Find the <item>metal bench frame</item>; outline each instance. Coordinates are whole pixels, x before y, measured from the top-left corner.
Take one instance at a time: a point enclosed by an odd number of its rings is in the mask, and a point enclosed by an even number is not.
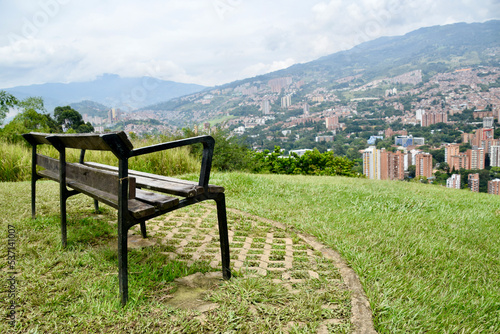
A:
[[[79,193],[83,193],[93,198],[96,211],[99,200],[118,209],[118,245],[119,287],[121,303],[125,305],[128,299],[128,271],[127,242],[128,230],[139,223],[142,236],[146,238],[146,221],[174,210],[207,200],[216,201],[221,253],[223,279],[231,278],[229,246],[224,188],[208,184],[209,180],[215,141],[211,136],[202,136],[173,141],[135,149],[124,132],[101,134],[48,134],[31,132],[22,136],[32,145],[32,168],[31,195],[32,217],[36,217],[36,181],[42,178],[49,178],[60,183],[60,203],[62,244],[65,248],[67,243],[66,212],[66,202],[68,198]],[[129,170],[128,163],[129,158],[198,143],[203,144],[203,151],[199,181],[198,183]],[[118,160],[118,168],[100,164],[84,163],[85,150],[98,150],[111,151]],[[142,187],[180,196],[184,198],[163,196],[161,204],[136,198],[135,192],[140,191],[143,196]],[[103,183],[118,183],[117,187],[113,186],[104,192],[89,185],[88,178],[81,176],[88,173],[110,180]],[[37,153],[37,145],[48,144],[54,146],[59,152],[59,161]],[[66,148],[81,149],[79,164],[67,163],[66,158]],[[42,166],[45,170],[37,172],[37,165]],[[147,192],[148,197],[162,196]],[[69,172],[77,181],[68,178]],[[136,183],[136,177],[142,181]]]

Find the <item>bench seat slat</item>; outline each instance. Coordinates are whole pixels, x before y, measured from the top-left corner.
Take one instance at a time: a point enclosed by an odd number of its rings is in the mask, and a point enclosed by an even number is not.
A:
[[[129,176],[135,176],[138,180],[138,177],[144,177],[150,179],[158,180],[174,184],[178,184],[184,187],[188,186],[191,187],[202,188],[197,182],[179,179],[170,177],[143,172],[132,170],[129,169]],[[118,168],[113,166],[92,162],[85,162],[85,165],[89,165],[89,166],[117,172]],[[220,193],[225,191],[224,187],[215,185],[208,184],[208,189],[209,193]],[[183,196],[182,194],[177,194],[162,190],[158,189],[158,191],[163,192],[171,193],[171,194]],[[203,192],[203,190],[197,190],[198,194]]]
[[[136,189],[136,199],[154,206],[161,211],[168,209],[175,206],[179,204],[179,199],[174,197],[167,196],[160,194],[150,192],[139,189]]]

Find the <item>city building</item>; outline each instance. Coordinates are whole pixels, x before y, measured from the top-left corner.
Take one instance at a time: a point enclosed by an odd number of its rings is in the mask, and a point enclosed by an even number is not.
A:
[[[326,128],[329,130],[333,130],[339,127],[339,125],[338,116],[331,116],[333,117],[329,117],[325,118]]]
[[[488,182],[488,194],[500,195],[500,179],[496,178],[498,179],[496,179],[489,181]]]
[[[377,150],[375,146],[371,146],[363,152],[363,173],[367,178],[372,179],[380,179],[381,174],[380,173],[380,150]]]
[[[383,140],[383,136],[369,136],[371,137],[367,140],[367,144],[370,145],[375,145],[377,139]]]
[[[447,113],[445,112],[424,112],[422,115],[421,126],[424,127],[439,123],[447,123]]]
[[[445,162],[449,164],[447,165],[450,165],[452,155],[453,156],[455,156],[459,154],[460,152],[459,150],[460,144],[447,144],[445,147]]]
[[[289,95],[287,95],[281,98],[281,107],[283,108],[287,108],[291,106],[291,96]]]
[[[466,155],[467,153],[468,161],[468,165],[467,169],[472,170],[480,169],[484,169],[485,167],[485,156],[484,149],[481,147],[475,147],[475,145],[472,149],[468,149]]]
[[[312,151],[312,149],[298,149],[296,150],[290,150],[289,152],[291,156],[292,153],[296,153],[299,157],[303,155],[308,151]]]
[[[385,138],[388,138],[393,136],[394,135],[408,136],[406,135],[408,134],[406,130],[403,130],[395,131],[390,128],[389,128],[385,130]]]
[[[484,117],[483,120],[483,128],[490,129],[494,128],[493,127],[494,121],[494,117]]]
[[[475,192],[479,192],[479,174],[477,173],[473,174],[469,174],[468,177],[468,185],[471,191]]]
[[[490,149],[490,166],[493,167],[500,167],[500,146],[491,146]]]
[[[270,104],[269,100],[264,100],[262,103],[261,108],[262,108],[262,112],[265,116],[266,115],[270,114]]]
[[[382,149],[380,153],[380,178],[383,180],[404,180],[404,161],[405,155],[400,151],[392,152]]]
[[[458,153],[457,155],[451,156],[451,161],[450,159],[449,166],[450,170],[454,170],[453,169],[457,171],[461,169],[469,169],[469,158],[467,154],[465,153]]]
[[[412,135],[408,136],[396,136],[395,139],[395,145],[404,146],[402,147],[414,146],[418,146],[425,145],[425,139],[421,137],[414,137]]]
[[[446,180],[446,187],[450,188],[459,189],[461,188],[461,175],[459,174],[452,174],[452,176]]]
[[[306,103],[308,102],[304,103],[303,108],[304,115],[309,115],[309,109],[310,107],[308,103]]]
[[[481,128],[477,129],[471,141],[471,145],[474,146],[483,147],[483,145],[482,141],[495,138],[494,137],[494,130],[490,128],[491,129],[484,128]]]
[[[315,142],[333,142],[334,140],[334,136],[316,136],[315,138]]]
[[[276,93],[280,93],[282,89],[286,88],[290,85],[292,84],[292,78],[290,77],[280,77],[282,78],[277,78],[269,80],[268,84],[270,87],[272,92]]]
[[[424,177],[428,178],[432,177],[432,169],[433,171],[432,155],[428,153],[420,153],[416,155],[416,171],[415,176],[418,177]]]

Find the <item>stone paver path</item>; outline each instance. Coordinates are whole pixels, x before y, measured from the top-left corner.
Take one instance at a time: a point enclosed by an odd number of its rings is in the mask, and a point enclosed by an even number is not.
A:
[[[351,291],[352,314],[340,314],[332,311],[330,319],[325,319],[317,332],[326,334],[333,325],[343,324],[359,333],[374,333],[371,315],[361,314],[368,303],[366,297],[359,299],[355,288],[350,284],[346,285],[346,280],[352,283],[352,279],[345,275],[346,266],[336,254],[329,256],[314,239],[299,234],[281,224],[233,210],[228,210],[228,224],[232,272],[240,276],[253,276],[266,277],[276,284],[281,284],[288,289],[290,293],[298,293],[310,280],[326,279],[328,289],[342,293],[347,290]],[[130,247],[139,247],[157,243],[162,244],[166,250],[165,254],[171,259],[186,261],[189,265],[196,261],[207,261],[215,269],[220,269],[220,249],[215,206],[204,204],[181,209],[147,222],[148,239],[141,239],[139,226],[132,228],[129,243]],[[322,307],[326,309],[334,307],[327,299]]]

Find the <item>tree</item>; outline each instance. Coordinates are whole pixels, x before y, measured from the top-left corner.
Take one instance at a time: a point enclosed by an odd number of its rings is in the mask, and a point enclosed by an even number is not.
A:
[[[18,109],[22,112],[15,116],[13,120],[4,127],[2,134],[9,142],[16,142],[22,140],[21,134],[33,131],[51,133],[60,131],[54,119],[46,112],[42,98],[36,97],[30,97],[20,101],[16,101]]]
[[[72,129],[78,133],[93,132],[94,130],[93,126],[89,122],[85,123],[81,114],[77,111],[73,109],[69,106],[65,106],[63,107],[56,107],[54,110],[54,116],[58,125],[64,130]]]
[[[0,124],[2,124],[9,110],[9,107],[14,107],[18,105],[19,101],[11,94],[4,91],[0,91]]]
[[[408,177],[410,178],[414,178],[416,174],[416,166],[414,165],[410,165],[408,168],[408,173],[409,171]]]

